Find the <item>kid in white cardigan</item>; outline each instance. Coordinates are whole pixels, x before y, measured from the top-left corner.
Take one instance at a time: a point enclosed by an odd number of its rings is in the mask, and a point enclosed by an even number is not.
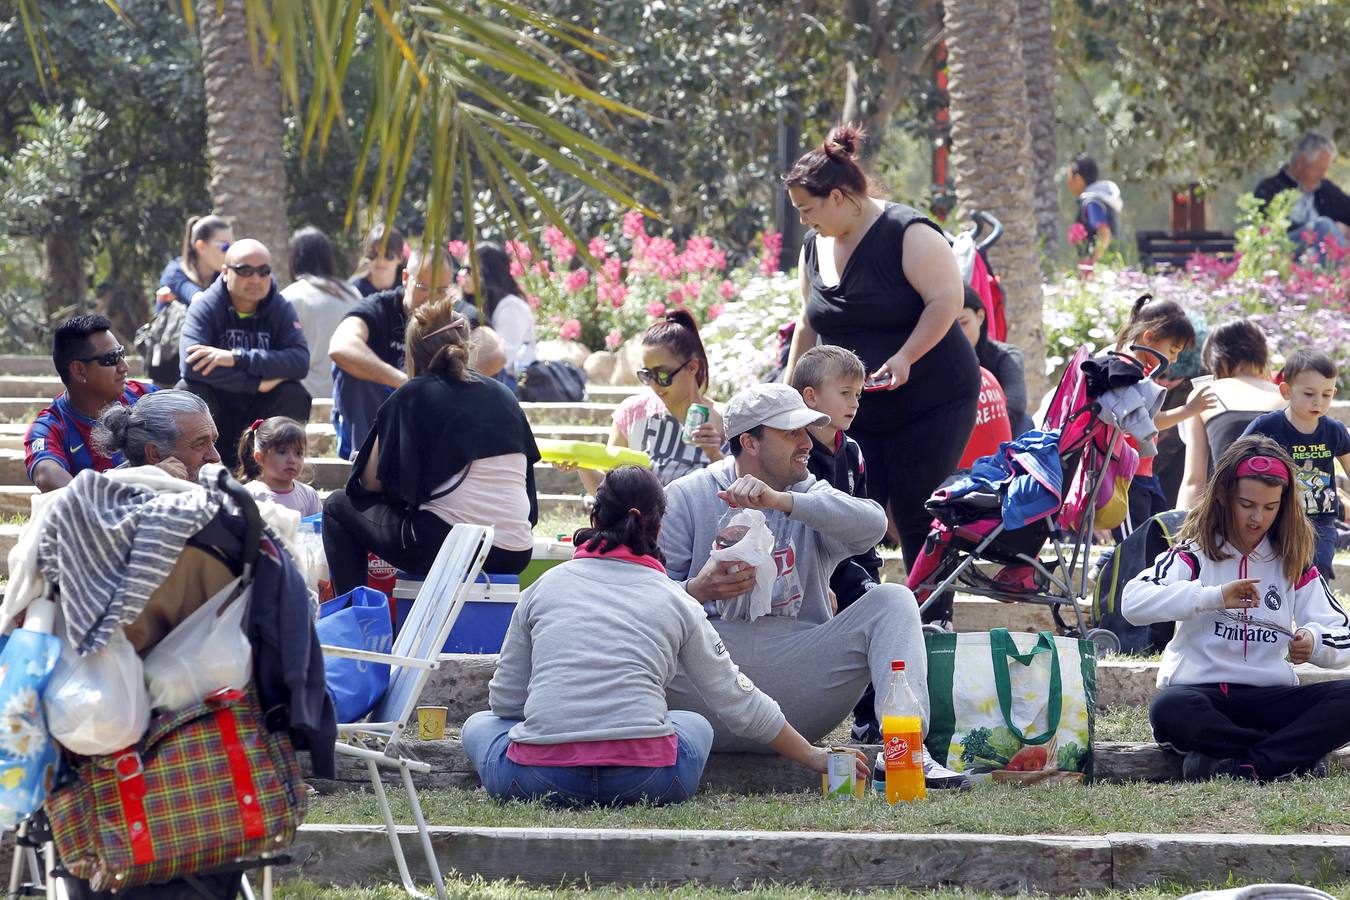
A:
[[[1291,458],[1281,446],[1267,437],[1249,436],[1234,442],[1222,456],[1203,496],[1184,522],[1177,544],[1126,586],[1121,609],[1126,619],[1137,625],[1176,620],[1176,634],[1165,649],[1150,717],[1156,739],[1185,754],[1183,773],[1187,780],[1203,780],[1222,775],[1259,781],[1319,771],[1325,755],[1350,741],[1350,681],[1300,685],[1291,662],[1338,668],[1350,664],[1350,621],[1313,563],[1313,530],[1296,497]]]

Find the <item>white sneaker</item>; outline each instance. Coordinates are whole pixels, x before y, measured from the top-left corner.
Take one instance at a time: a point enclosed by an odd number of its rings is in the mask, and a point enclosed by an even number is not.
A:
[[[966,774],[954,771],[939,764],[932,758],[925,747],[922,752],[923,768],[926,788],[930,790],[955,789],[962,790],[971,788],[970,779]]]

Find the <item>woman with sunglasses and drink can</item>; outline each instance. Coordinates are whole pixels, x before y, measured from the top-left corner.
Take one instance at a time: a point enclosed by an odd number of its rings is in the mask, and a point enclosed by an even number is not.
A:
[[[647,389],[625,400],[615,412],[607,446],[615,448],[629,447],[648,453],[652,468],[664,485],[723,457],[724,427],[721,415],[706,394],[709,383],[708,359],[694,317],[682,309],[669,312],[646,330],[642,338],[643,366],[636,374]],[[601,474],[582,469],[580,475],[589,493],[594,494]],[[706,414],[706,420],[687,431],[686,426]]]

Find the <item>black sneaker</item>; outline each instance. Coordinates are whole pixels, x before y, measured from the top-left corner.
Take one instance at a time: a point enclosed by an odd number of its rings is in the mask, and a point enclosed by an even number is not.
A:
[[[1277,782],[1292,781],[1300,777],[1313,778],[1327,778],[1330,774],[1330,756],[1324,756],[1311,764],[1299,768],[1293,772],[1280,776],[1272,780]]]
[[[851,727],[850,738],[853,743],[864,745],[878,745],[882,743],[882,738],[879,726],[873,722],[855,722]]]
[[[971,782],[968,775],[947,768],[933,759],[925,747],[922,755],[925,785],[928,790],[967,790],[971,788]]]
[[[1259,781],[1259,777],[1254,767],[1231,758],[1215,758],[1194,750],[1185,755],[1182,770],[1183,780],[1190,782],[1206,781],[1221,777],[1228,777],[1237,780]]]

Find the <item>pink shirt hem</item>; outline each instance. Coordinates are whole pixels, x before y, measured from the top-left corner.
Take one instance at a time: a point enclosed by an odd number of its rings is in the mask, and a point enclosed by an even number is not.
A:
[[[577,742],[557,744],[527,744],[511,742],[507,750],[507,758],[520,765],[556,767],[604,766],[667,767],[675,764],[677,752],[677,734],[661,737]]]

